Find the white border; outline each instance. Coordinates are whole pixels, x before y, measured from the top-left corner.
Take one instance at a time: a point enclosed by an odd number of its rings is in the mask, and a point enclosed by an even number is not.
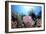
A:
[[[44,11],[43,13],[44,10],[44,6],[41,4],[30,4],[18,3],[11,3],[10,1],[9,6],[9,24],[8,22],[9,25],[8,26],[9,30],[7,31],[11,32],[22,31],[29,31],[32,30],[30,31],[35,30],[43,30],[44,28]],[[12,29],[11,26],[11,5],[25,5],[36,6],[41,6],[42,8],[42,26],[39,28],[21,28],[23,29],[20,28],[16,29]]]

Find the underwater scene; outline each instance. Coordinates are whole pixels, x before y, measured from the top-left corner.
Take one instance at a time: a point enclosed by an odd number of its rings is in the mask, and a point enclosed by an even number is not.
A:
[[[11,28],[37,28],[35,27],[40,28],[41,27],[42,21],[42,16],[41,18],[42,14],[41,16],[42,11],[42,7],[40,6],[35,6],[23,5],[11,5]]]

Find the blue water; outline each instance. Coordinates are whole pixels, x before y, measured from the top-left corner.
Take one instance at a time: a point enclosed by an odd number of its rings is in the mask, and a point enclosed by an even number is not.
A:
[[[30,11],[32,13],[33,12],[37,17],[39,14],[39,13],[41,10],[42,9],[41,6],[27,6],[23,5],[25,6],[21,5],[11,5],[11,11],[15,13],[17,13],[21,15],[29,15]]]

